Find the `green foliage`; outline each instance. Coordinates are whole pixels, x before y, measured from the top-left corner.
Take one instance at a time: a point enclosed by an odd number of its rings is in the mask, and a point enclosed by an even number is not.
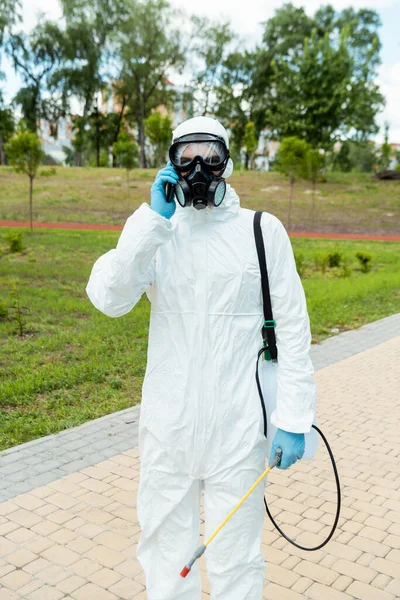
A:
[[[349,140],[345,140],[341,145],[340,151],[333,156],[333,169],[343,172],[349,172],[353,170],[361,172],[371,173],[374,169],[377,160],[375,148],[373,143],[360,141]]]
[[[347,257],[343,257],[341,263],[339,271],[339,277],[344,278],[350,277],[351,276],[352,270],[349,264],[349,259],[348,261]]]
[[[326,258],[327,266],[330,268],[337,267],[341,266],[342,263],[344,258],[342,253],[340,251],[336,250],[327,253]]]
[[[23,243],[23,236],[21,232],[17,231],[9,230],[4,237],[8,243],[10,253],[18,253],[22,252],[24,248]]]
[[[352,163],[354,169],[360,172],[370,173],[374,171],[377,160],[376,152],[375,147],[373,142],[367,142],[351,142],[350,147],[350,159]]]
[[[128,112],[138,128],[140,153],[140,167],[147,167],[147,162],[145,151],[145,127],[144,120],[149,117],[153,109],[162,104],[171,107],[176,96],[167,83],[169,70],[181,71],[185,63],[186,56],[182,46],[182,29],[173,24],[174,12],[166,0],[145,0],[131,3],[127,3],[127,12],[123,21],[113,35],[113,46],[122,66],[119,76],[118,85],[115,90],[116,96],[122,105],[127,107]]]
[[[66,114],[65,102],[56,100],[54,95],[55,89],[52,82],[52,76],[65,58],[64,50],[65,42],[63,34],[56,23],[49,21],[40,21],[28,35],[22,33],[10,35],[8,47],[15,70],[19,73],[24,85],[19,90],[14,99],[14,103],[20,105],[23,116],[29,130],[35,133],[40,119],[56,120]],[[49,98],[45,98],[43,91],[50,92]]]
[[[395,169],[396,171],[400,171],[400,163],[396,165]]]
[[[159,111],[154,111],[151,115],[144,120],[145,130],[145,134],[154,148],[154,152],[152,164],[153,167],[157,167],[165,166],[166,155],[172,139],[172,119],[167,114],[163,117]]]
[[[380,61],[380,45],[379,35],[380,19],[376,11],[365,9],[355,11],[352,7],[337,13],[331,5],[320,7],[313,17],[307,15],[304,8],[296,8],[289,2],[275,12],[275,16],[265,23],[264,41],[257,54],[256,85],[258,93],[264,96],[264,106],[268,106],[265,123],[279,138],[296,134],[314,145],[328,149],[334,141],[339,130],[347,134],[355,132],[356,140],[363,140],[378,131],[375,119],[385,101],[375,82]]]
[[[284,138],[279,148],[275,165],[276,170],[280,171],[287,175],[292,182],[297,178],[307,178],[307,154],[311,148],[309,146],[305,141],[300,139],[295,136]]]
[[[350,158],[351,144],[347,140],[342,143],[339,151],[334,157],[333,164],[334,162],[334,168],[343,172],[349,172],[353,169],[353,164]]]
[[[326,255],[324,255],[320,253],[315,253],[313,257],[314,264],[315,270],[319,270],[323,273],[325,273],[327,266],[328,263]]]
[[[16,323],[17,327],[17,334],[21,337],[27,332],[26,327],[26,323],[25,314],[30,311],[27,307],[23,306],[22,307],[19,290],[18,283],[19,282],[15,281],[12,284],[12,298],[13,298],[11,319]]]
[[[27,131],[21,131],[20,129],[6,145],[5,149],[9,161],[17,173],[24,173],[32,179],[34,178],[43,155],[40,141],[37,134]]]
[[[295,261],[296,265],[296,269],[300,277],[303,277],[305,270],[306,267],[305,258],[304,254],[300,252],[301,253],[294,253]]]
[[[330,279],[331,278],[347,278],[351,276],[353,271],[348,258],[339,250],[330,250],[324,254],[320,252],[314,252],[311,265],[307,268],[306,260],[304,257],[304,264],[302,264],[302,274],[308,274],[312,277],[319,273]]]
[[[21,9],[21,0],[1,0],[0,5],[0,59],[4,50],[3,48],[6,44],[6,40],[8,35],[16,24],[22,22]],[[3,135],[3,142],[8,140],[4,138],[2,131],[2,121],[4,117],[4,112],[0,110],[0,164],[3,164],[2,150],[1,145],[1,138]],[[3,101],[3,95],[1,87],[0,90],[0,109]],[[0,82],[5,79],[5,74],[0,70]],[[0,61],[0,68],[1,66],[1,59]]]
[[[130,170],[138,166],[138,147],[132,136],[127,133],[127,132],[123,130],[119,133],[117,141],[114,145],[113,150],[121,167]]]
[[[255,124],[253,121],[249,121],[245,126],[245,132],[243,141],[246,152],[246,168],[252,168],[254,155],[258,145],[258,143],[255,132]]]
[[[306,153],[307,178],[313,182],[317,181],[325,164],[325,156],[317,149],[309,148]]]
[[[117,319],[106,317],[92,306],[84,291],[94,260],[117,244],[119,231],[85,231],[40,229],[30,240],[30,249],[37,259],[34,269],[26,254],[20,257],[8,254],[2,258],[3,298],[7,305],[11,304],[10,288],[6,283],[16,276],[23,284],[23,302],[31,308],[28,322],[30,330],[35,329],[35,334],[20,339],[15,333],[15,323],[9,319],[0,322],[0,338],[6,342],[0,345],[0,450],[77,425],[113,412],[133,406],[141,400],[141,391],[146,364],[150,305],[145,294],[131,312]],[[350,278],[342,278],[330,273],[323,274],[307,268],[303,281],[314,343],[331,336],[331,328],[350,329],[400,311],[400,253],[399,244],[392,242],[340,241],[293,238],[294,254],[304,254],[306,264],[311,264],[314,253],[325,255],[331,249],[338,249],[356,261],[355,254],[358,250],[372,253],[379,267],[366,275],[354,270]],[[76,181],[82,170],[64,169]],[[243,173],[244,185],[259,175]],[[105,203],[109,196],[108,188],[105,192]],[[97,180],[100,174],[95,171],[93,175]]]
[[[388,169],[390,164],[392,153],[392,149],[389,143],[389,126],[388,122],[385,122],[385,129],[384,142],[381,147],[380,150],[379,166],[380,170],[384,170]]]
[[[100,151],[98,155],[94,152],[93,151],[90,155],[89,162],[89,166],[92,167],[100,167],[104,168],[109,166],[109,153],[107,149],[105,148],[100,148]]]
[[[37,134],[27,131],[23,124],[22,127],[17,133],[5,146],[6,153],[9,161],[17,173],[24,173],[28,176],[30,181],[29,194],[29,201],[30,223],[31,231],[33,228],[33,209],[32,205],[33,185],[33,181],[36,175],[38,167],[44,154]]]
[[[355,255],[359,261],[361,265],[361,271],[365,273],[369,272],[371,270],[372,266],[372,258],[371,254],[364,252],[359,251]]]
[[[14,133],[15,129],[15,124],[13,115],[13,111],[9,108],[1,108],[1,90],[0,93],[0,164],[4,164],[5,160],[4,151],[4,146],[11,138]],[[1,75],[0,78],[1,81]]]
[[[0,301],[0,321],[3,321],[7,319],[9,315],[9,310],[6,303],[4,301]]]
[[[56,175],[57,174],[57,170],[55,166],[52,166],[52,167],[45,169],[41,169],[39,172],[39,176],[42,177],[51,177]]]
[[[205,17],[195,15],[191,18],[193,29],[193,52],[199,67],[193,75],[193,87],[195,91],[193,95],[194,104],[197,114],[212,115],[218,112],[224,112],[225,106],[221,108],[222,97],[227,89],[226,82],[228,53],[236,36],[231,29],[229,22],[218,23]],[[228,95],[232,98],[232,89],[229,85]]]
[[[289,177],[290,185],[290,193],[287,222],[286,224],[288,231],[291,226],[291,217],[294,181],[298,178],[307,178],[308,167],[307,164],[307,154],[310,149],[309,145],[303,140],[301,140],[295,136],[284,138],[278,150],[276,163],[274,165],[275,169],[284,173]]]
[[[313,30],[311,36],[305,39],[301,53],[288,62],[281,56],[277,56],[273,62],[276,93],[267,110],[267,120],[273,133],[279,138],[295,135],[307,141],[315,147],[319,146],[328,149],[332,144],[333,136],[345,120],[349,93],[346,87],[351,78],[351,61],[348,50],[348,40],[343,31],[338,47],[331,41],[328,32],[321,39],[317,30]]]

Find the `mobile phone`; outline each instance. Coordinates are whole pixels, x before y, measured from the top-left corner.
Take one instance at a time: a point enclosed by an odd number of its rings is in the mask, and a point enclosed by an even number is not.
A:
[[[171,202],[173,201],[174,193],[174,186],[172,183],[168,182],[165,185],[166,200],[167,202]]]

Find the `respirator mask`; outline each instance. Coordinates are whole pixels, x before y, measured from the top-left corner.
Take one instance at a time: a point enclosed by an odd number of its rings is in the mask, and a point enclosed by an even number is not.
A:
[[[212,206],[220,206],[226,194],[226,181],[221,177],[229,159],[229,151],[223,138],[217,135],[205,133],[194,133],[182,136],[176,139],[169,149],[169,157],[174,168],[180,175],[178,182],[174,185],[168,184],[166,192],[168,201],[172,200],[174,193],[178,202],[182,207],[191,206],[199,210]]]

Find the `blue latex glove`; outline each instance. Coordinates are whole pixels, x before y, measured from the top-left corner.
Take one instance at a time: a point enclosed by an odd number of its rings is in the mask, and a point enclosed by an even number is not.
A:
[[[288,432],[279,428],[274,436],[269,463],[275,456],[276,448],[280,447],[282,450],[282,459],[280,465],[276,468],[286,469],[296,462],[297,460],[302,458],[305,450],[305,438],[304,433],[296,433]]]
[[[172,163],[169,161],[166,167],[158,171],[150,192],[151,200],[151,208],[165,218],[170,219],[175,212],[176,207],[174,198],[171,202],[166,202],[165,184],[169,182],[176,185],[179,176],[172,166]]]

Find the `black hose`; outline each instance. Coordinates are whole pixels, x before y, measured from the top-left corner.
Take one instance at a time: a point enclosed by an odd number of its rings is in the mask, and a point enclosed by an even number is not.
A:
[[[340,515],[341,503],[341,490],[338,472],[335,460],[329,444],[326,438],[320,429],[315,425],[312,426],[322,438],[328,451],[331,461],[334,473],[337,493],[337,508],[334,522],[331,530],[327,538],[322,543],[315,547],[306,547],[299,544],[287,536],[278,525],[271,514],[265,496],[264,498],[264,502],[267,514],[273,524],[280,534],[290,543],[300,549],[307,551],[314,551],[319,549],[326,545],[332,537],[336,529]],[[258,353],[256,367],[256,380],[262,407],[264,426],[264,434],[267,439],[267,416],[265,404],[259,379],[258,369],[260,356],[262,355],[266,348],[262,348]]]

